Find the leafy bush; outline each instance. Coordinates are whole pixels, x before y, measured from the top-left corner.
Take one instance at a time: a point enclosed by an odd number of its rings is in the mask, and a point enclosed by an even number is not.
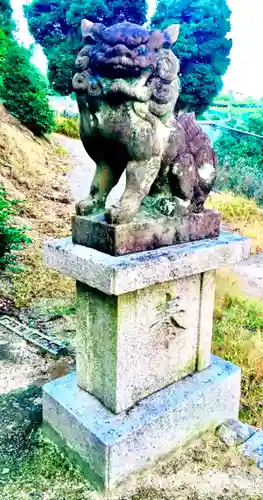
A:
[[[80,137],[79,126],[79,121],[78,117],[65,117],[59,116],[56,120],[56,126],[55,130],[56,132],[66,136],[74,138],[78,138]]]
[[[52,131],[54,127],[54,112],[50,109],[47,97],[48,88],[45,79],[36,67],[30,62],[31,52],[23,47],[18,45],[14,40],[9,40],[8,47],[4,62],[4,73],[2,76],[2,86],[1,97],[6,108],[34,133],[39,136]]]
[[[225,191],[231,191],[236,194],[240,195],[244,195],[250,198],[254,198],[259,204],[263,205],[263,140],[236,133],[224,132],[214,145],[219,159],[217,183],[215,188]]]
[[[228,123],[229,126],[236,128],[240,130],[245,131],[263,136],[263,108],[262,108],[252,112],[243,112],[236,116],[232,116],[231,120]]]
[[[25,245],[29,244],[31,240],[25,233],[25,227],[19,227],[15,225],[13,217],[17,214],[17,206],[19,202],[18,200],[9,199],[4,189],[0,184],[0,270],[5,270],[7,269],[16,271],[20,270],[17,264],[17,256],[16,252],[23,249]]]
[[[247,131],[263,136],[263,109],[260,110],[247,116],[244,121],[244,126]]]

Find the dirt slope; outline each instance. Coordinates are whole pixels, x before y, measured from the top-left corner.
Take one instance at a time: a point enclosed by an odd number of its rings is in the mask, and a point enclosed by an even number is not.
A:
[[[23,200],[17,222],[30,227],[29,235],[32,239],[32,243],[21,255],[21,260],[25,268],[25,272],[13,277],[13,295],[17,306],[27,306],[35,298],[60,296],[64,293],[72,294],[72,284],[67,279],[48,269],[43,264],[43,243],[46,238],[66,236],[70,233],[70,219],[72,211],[72,201],[66,175],[71,170],[71,163],[66,151],[54,141],[37,138],[26,128],[21,125],[19,121],[14,118],[0,105],[0,182],[11,197]],[[0,294],[6,287],[0,283]]]
[[[4,110],[3,106],[0,106],[0,182],[11,196],[25,200],[25,205],[21,213],[25,222],[32,226],[32,228],[43,235],[56,235],[69,226],[70,215],[72,210],[69,190],[66,180],[66,174],[70,168],[70,164],[67,154],[55,143],[46,139],[37,138],[17,120]]]

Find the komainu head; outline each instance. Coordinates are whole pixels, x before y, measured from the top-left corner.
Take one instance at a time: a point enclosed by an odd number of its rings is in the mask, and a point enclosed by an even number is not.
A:
[[[138,76],[146,69],[153,71],[157,69],[158,57],[158,51],[163,48],[170,49],[178,37],[179,29],[179,25],[174,25],[163,31],[149,31],[145,28],[128,22],[119,23],[107,28],[102,24],[95,24],[87,20],[82,20],[82,34],[86,44],[78,56],[76,63],[76,67],[82,71],[89,68],[93,72],[110,78],[129,77]],[[169,81],[172,75],[168,76]]]
[[[174,106],[178,98],[179,90],[178,74],[179,70],[179,61],[173,53],[171,47],[178,37],[179,31],[179,25],[173,25],[162,31],[150,31],[143,27],[127,22],[119,23],[107,28],[102,24],[95,24],[87,20],[82,20],[82,34],[86,44],[80,52],[76,60],[77,72],[73,79],[73,87],[79,97],[89,102],[96,100],[111,101],[113,97],[118,103],[118,98],[123,101],[136,100],[144,103],[148,101],[149,112],[159,117],[173,113]]]

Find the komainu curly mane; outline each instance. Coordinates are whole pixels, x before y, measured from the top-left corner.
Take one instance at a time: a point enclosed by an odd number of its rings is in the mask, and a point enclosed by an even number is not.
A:
[[[126,188],[121,200],[106,212],[108,222],[116,224],[129,222],[134,218],[146,196],[169,198],[173,206],[178,208],[178,203],[192,211],[202,211],[205,200],[214,183],[216,159],[208,138],[202,131],[192,114],[175,117],[174,110],[179,93],[179,61],[170,49],[179,35],[179,25],[174,25],[163,31],[149,31],[145,28],[128,22],[117,24],[107,28],[102,24],[94,24],[84,19],[82,23],[82,32],[85,43],[76,60],[77,72],[73,79],[73,87],[76,93],[80,112],[81,123],[80,128],[82,141],[86,150],[96,163],[97,167],[89,197],[78,204],[77,209],[78,214],[84,215],[103,205],[108,194],[117,183],[122,173],[126,170]]]

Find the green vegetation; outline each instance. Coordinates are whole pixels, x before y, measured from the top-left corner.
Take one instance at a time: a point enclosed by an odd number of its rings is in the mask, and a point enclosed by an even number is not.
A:
[[[19,202],[18,200],[9,199],[3,187],[0,184],[0,270],[11,270],[16,271],[21,270],[17,264],[17,251],[21,250],[31,241],[25,232],[26,228],[17,226],[14,222],[14,217],[17,213],[17,206]]]
[[[11,20],[11,15],[12,11],[10,5],[9,0],[5,0],[3,6],[0,0],[0,5],[2,9],[0,17],[0,98],[7,109],[35,134],[40,136],[46,133],[51,132],[54,126],[54,115],[49,106],[47,97],[48,93],[48,89],[46,80],[38,70],[31,62],[31,52],[18,44],[12,37],[13,24]]]
[[[81,3],[76,1],[66,0],[45,0],[44,5],[42,0],[33,0],[33,2],[25,6],[25,13],[29,23],[30,30],[36,41],[41,44],[48,59],[49,81],[56,91],[63,95],[68,95],[72,92],[71,82],[74,71],[74,62],[78,52],[83,45],[81,38],[80,25],[81,21],[85,16],[94,22],[101,22],[108,26],[115,22],[119,22],[125,20],[137,23],[142,25],[146,20],[146,0],[133,0],[132,2],[128,0],[85,0]]]
[[[14,466],[9,472],[2,484],[1,493],[5,499],[18,500],[20,493],[24,495],[19,498],[31,498],[35,500],[43,500],[46,496],[51,499],[80,500],[90,499],[90,489],[89,485],[81,476],[57,450],[55,446],[48,442],[40,434],[35,437],[35,451],[22,461],[18,471]]]
[[[259,211],[259,208],[254,199],[248,199],[243,196],[239,196],[229,193],[220,193],[212,196],[208,202],[207,207],[217,210],[221,213],[224,225],[231,231],[235,231],[244,236],[252,239],[254,253],[263,251],[263,213]]]
[[[0,99],[3,94],[4,90],[3,82],[4,70],[4,65],[8,47],[8,38],[4,31],[3,30],[0,23]]]
[[[222,77],[225,73],[230,62],[229,55],[232,43],[226,36],[230,29],[230,12],[226,0],[217,0],[206,2],[202,0],[158,0],[156,13],[152,20],[153,27],[162,29],[174,23],[180,23],[180,36],[174,47],[175,54],[179,57],[181,65],[181,92],[178,102],[178,109],[194,110],[198,114],[202,113],[211,103],[222,87]]]
[[[242,370],[242,383],[241,406],[240,419],[259,427],[263,427],[263,313],[263,306],[262,302],[247,297],[242,293],[237,281],[231,273],[222,272],[218,274],[217,285],[217,290],[214,331],[214,353],[240,366]]]
[[[263,106],[261,109],[247,116],[244,121],[245,129],[249,132],[251,132],[263,136]]]
[[[231,191],[238,195],[244,195],[249,198],[254,198],[259,204],[263,204],[263,140],[229,131],[224,131],[214,145],[219,161],[216,188],[225,191]]]
[[[263,136],[263,105],[257,109],[253,108],[248,111],[244,112],[244,110],[239,114],[231,113],[231,119],[229,125],[240,130],[245,131]]]
[[[60,116],[56,118],[56,124],[55,131],[60,134],[70,137],[78,139],[80,138],[79,123],[79,118],[77,117],[66,117]]]
[[[10,0],[0,0],[0,26],[2,31],[7,35],[11,33],[14,26],[12,19],[12,10],[10,2]]]
[[[28,50],[20,46],[14,41],[10,41],[5,60],[5,72],[3,78],[3,85],[4,89],[2,94],[3,102],[6,108],[36,135],[40,136],[46,133],[50,133],[54,127],[54,114],[49,105],[47,96],[48,90],[46,82],[44,78],[34,65],[30,62],[31,54]]]
[[[229,125],[239,129],[260,134],[262,130],[262,123],[263,103],[262,99],[257,100],[250,97],[236,100],[230,93],[229,95],[219,94],[212,103],[211,105],[199,119],[210,120],[227,120]],[[258,125],[258,121],[261,121],[260,125]],[[252,119],[250,123],[250,118]]]
[[[18,276],[14,275],[14,298],[16,307],[20,308],[30,306],[34,300],[42,298],[51,298],[56,299],[65,297],[74,301],[75,295],[75,285],[73,280],[49,268],[47,268],[43,261],[43,249],[44,241],[39,239],[33,241],[29,248],[22,253],[23,273]]]
[[[37,500],[49,499],[54,500],[100,500],[103,495],[91,491],[90,485],[77,470],[72,467],[67,459],[63,457],[56,447],[44,438],[40,428],[42,416],[41,399],[41,387],[32,386],[27,389],[13,392],[7,395],[0,396],[0,420],[2,432],[0,438],[0,477],[1,499],[6,500],[30,499]],[[242,457],[233,449],[226,446],[215,437],[210,435],[205,435],[200,439],[195,441],[183,450],[179,450],[168,459],[156,465],[152,472],[149,484],[149,472],[144,476],[138,478],[138,488],[135,484],[122,487],[113,495],[116,500],[172,500],[176,498],[183,500],[244,500],[259,500],[260,496],[255,496],[260,489],[261,483],[261,473],[253,463]],[[235,472],[242,475],[243,481],[258,485],[253,496],[246,492],[237,490],[235,485],[231,486]],[[213,483],[207,483],[207,475],[214,475],[216,471],[223,472],[227,480],[229,475],[230,482],[228,488],[221,489],[216,484],[216,493],[213,487]],[[187,476],[182,478],[186,466]],[[198,485],[196,481],[196,474],[198,474]]]
[[[16,500],[24,498],[31,498],[35,500],[40,500],[44,499],[47,491],[48,498],[53,499],[62,498],[69,500],[80,500],[88,498],[89,486],[61,455],[55,447],[43,439],[39,429],[42,422],[41,387],[32,386],[24,390],[16,391],[0,396],[0,422],[2,431],[0,437],[0,479],[1,499],[10,500]]]
[[[259,427],[263,427],[263,304],[258,300],[246,297],[238,280],[230,270],[218,272],[217,281],[214,332],[214,353],[240,366],[242,370],[242,376],[241,419]],[[230,229],[238,231],[242,235],[252,238],[254,251],[263,251],[263,214],[259,212],[256,202],[230,193],[224,193],[211,196],[208,206],[221,212],[224,224]]]
[[[182,81],[182,91],[178,104],[179,108],[194,110],[199,113],[206,109],[220,90],[222,86],[222,77],[226,71],[229,63],[229,55],[232,43],[226,36],[230,29],[230,11],[225,0],[217,0],[213,3],[200,0],[160,0],[157,5],[156,13],[153,19],[153,27],[159,29],[178,22],[181,26],[180,38],[173,48],[181,63]],[[31,33],[42,46],[48,59],[49,79],[55,90],[63,95],[69,95],[72,89],[71,82],[74,71],[74,61],[82,43],[80,33],[80,23],[85,13],[88,18],[95,22],[102,22],[108,26],[115,22],[126,20],[140,24],[144,23],[146,19],[146,0],[138,0],[131,2],[127,0],[87,0],[81,4],[67,0],[46,0],[44,6],[42,0],[35,0],[25,6],[25,12],[28,20]]]

